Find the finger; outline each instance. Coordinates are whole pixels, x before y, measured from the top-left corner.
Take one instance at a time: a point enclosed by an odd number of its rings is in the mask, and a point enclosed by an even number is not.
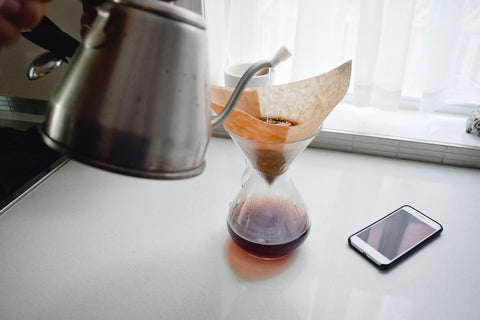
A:
[[[8,20],[1,16],[0,17],[0,45],[13,45],[20,35],[20,30]]]
[[[0,9],[1,13],[7,16],[13,15],[17,14],[20,10],[21,6],[20,0],[0,0]]]
[[[10,19],[18,28],[23,29],[33,28],[40,22],[42,18],[45,14],[45,9],[46,5],[44,2],[40,2],[35,0],[23,0],[21,6],[20,11],[14,16],[10,17]]]

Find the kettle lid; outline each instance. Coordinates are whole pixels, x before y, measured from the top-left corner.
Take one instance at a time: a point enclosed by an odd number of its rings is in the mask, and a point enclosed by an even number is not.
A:
[[[204,18],[200,15],[194,12],[178,6],[158,0],[111,0],[111,2],[118,4],[127,6],[146,11],[151,13],[159,15],[181,22],[186,23],[198,28],[206,30],[206,22]]]

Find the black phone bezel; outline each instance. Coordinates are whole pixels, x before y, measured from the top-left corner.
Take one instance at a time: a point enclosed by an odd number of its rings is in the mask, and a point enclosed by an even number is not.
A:
[[[348,237],[348,245],[365,258],[370,262],[380,269],[387,270],[391,268],[399,263],[404,260],[411,255],[416,252],[435,238],[439,236],[443,230],[443,226],[439,222],[410,205],[403,205],[386,215],[370,224],[362,229],[354,233]],[[352,243],[351,238],[356,235],[369,228],[380,221],[386,219],[390,216],[394,214],[398,211],[406,207],[408,207],[416,211],[425,217],[431,220],[439,225],[440,229],[437,230],[429,236],[401,255],[398,256],[389,263],[387,264],[379,264],[368,256],[366,253],[361,251],[356,247]]]

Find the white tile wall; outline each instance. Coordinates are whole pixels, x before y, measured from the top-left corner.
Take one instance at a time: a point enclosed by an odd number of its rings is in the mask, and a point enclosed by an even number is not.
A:
[[[321,131],[311,143],[310,147],[353,153],[365,154],[386,157],[458,166],[476,168],[480,168],[480,147],[447,145],[443,145],[430,142],[426,142],[406,141],[398,138],[388,137],[381,137],[370,135],[355,134],[325,129]],[[214,135],[229,137],[223,128],[215,128],[213,131]]]

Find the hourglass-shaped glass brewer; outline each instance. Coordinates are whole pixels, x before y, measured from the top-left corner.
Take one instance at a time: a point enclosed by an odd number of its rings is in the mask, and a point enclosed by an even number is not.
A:
[[[240,137],[226,129],[241,151],[247,162],[247,168],[242,183],[242,189],[231,203],[227,220],[228,230],[235,243],[247,251],[257,256],[273,258],[283,256],[294,250],[305,240],[310,228],[310,221],[305,204],[286,171],[297,155],[305,149],[314,137],[292,142],[261,142]]]

